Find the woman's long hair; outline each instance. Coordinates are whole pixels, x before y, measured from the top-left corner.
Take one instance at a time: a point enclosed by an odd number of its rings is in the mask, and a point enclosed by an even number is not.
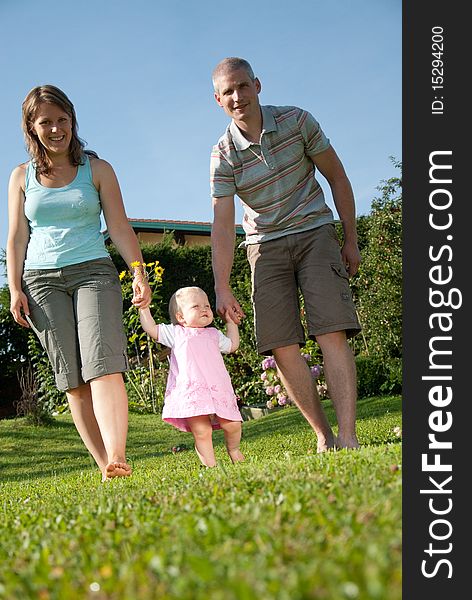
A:
[[[27,151],[36,167],[37,173],[47,174],[51,171],[52,164],[45,150],[38,137],[33,130],[33,125],[37,110],[41,103],[48,103],[56,105],[71,117],[72,126],[72,137],[69,149],[69,157],[72,165],[77,166],[84,163],[84,154],[97,155],[92,151],[84,151],[85,142],[79,138],[77,131],[78,127],[74,106],[65,93],[58,88],[52,85],[42,85],[34,88],[28,93],[22,105],[22,126],[24,134]]]

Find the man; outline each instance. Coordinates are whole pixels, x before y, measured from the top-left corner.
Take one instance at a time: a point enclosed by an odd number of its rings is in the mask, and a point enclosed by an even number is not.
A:
[[[244,314],[229,285],[234,254],[235,228],[234,195],[238,194],[244,209],[243,225],[246,235],[245,244],[252,275],[254,315],[258,353],[274,355],[283,385],[317,435],[319,453],[334,448],[359,448],[356,432],[356,371],[354,357],[346,339],[358,333],[360,329],[347,278],[357,272],[360,262],[357,240],[354,197],[351,186],[340,160],[313,116],[298,107],[261,106],[258,97],[262,85],[248,62],[240,58],[230,57],[220,62],[213,71],[214,98],[232,121],[211,153],[211,181],[214,216],[212,231],[212,257],[218,313],[222,315],[228,312],[238,324]],[[338,434],[335,438],[322,407],[310,372],[299,350],[305,339],[298,302],[299,290],[303,295],[309,336],[316,340],[322,351],[326,381],[338,420]],[[341,250],[334,226],[333,214],[325,202],[323,192],[315,177],[316,168],[327,179],[344,230],[344,243]]]

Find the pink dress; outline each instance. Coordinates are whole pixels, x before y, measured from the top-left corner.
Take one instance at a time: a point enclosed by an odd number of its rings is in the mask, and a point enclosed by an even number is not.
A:
[[[170,365],[162,416],[163,420],[183,431],[190,431],[186,418],[201,415],[215,415],[231,421],[242,421],[235,394],[221,354],[223,347],[228,352],[230,348],[230,340],[214,327],[204,328],[193,328],[176,325],[159,325],[159,342],[171,347]],[[212,418],[212,429],[219,429],[220,425],[216,418]]]

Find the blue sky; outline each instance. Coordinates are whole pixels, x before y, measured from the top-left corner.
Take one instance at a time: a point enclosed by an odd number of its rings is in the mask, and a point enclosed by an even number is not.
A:
[[[49,82],[64,90],[76,107],[80,135],[100,156],[112,164],[120,182],[128,217],[141,218],[211,221],[212,215],[208,178],[210,149],[227,126],[227,117],[212,97],[211,70],[224,56],[242,56],[251,63],[262,84],[261,104],[297,105],[308,110],[316,117],[344,164],[354,190],[358,214],[367,214],[380,181],[398,174],[389,157],[401,160],[401,0],[298,0],[295,4],[280,0],[239,0],[236,4],[186,0],[163,2],[148,0],[98,0],[80,3],[69,0],[0,0],[0,53],[2,133],[0,137],[0,179],[3,188],[0,235],[0,248],[5,248],[7,233],[7,185],[12,168],[27,159],[21,128],[21,103],[31,87]],[[322,187],[329,192],[324,179],[320,176]],[[241,211],[238,207],[237,219],[240,223]],[[328,203],[334,206],[328,192]]]

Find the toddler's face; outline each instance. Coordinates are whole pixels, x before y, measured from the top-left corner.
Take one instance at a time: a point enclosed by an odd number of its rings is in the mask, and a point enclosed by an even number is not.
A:
[[[180,324],[186,327],[191,327],[202,328],[212,323],[213,319],[213,315],[207,295],[203,292],[193,291],[187,293],[183,298],[179,300],[180,310],[177,314],[177,319]]]

